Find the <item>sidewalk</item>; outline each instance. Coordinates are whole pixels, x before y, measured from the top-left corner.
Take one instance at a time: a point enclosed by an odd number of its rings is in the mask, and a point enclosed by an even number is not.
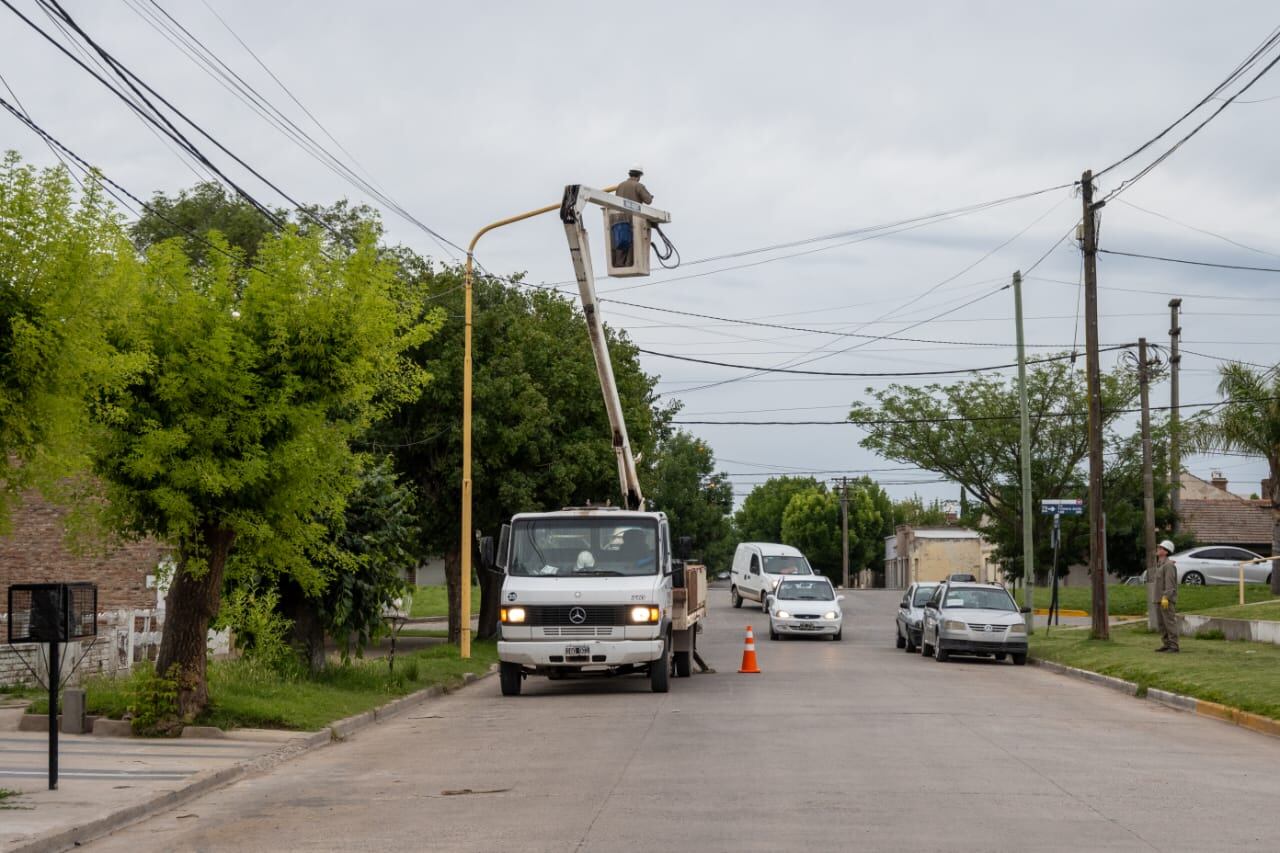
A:
[[[446,693],[443,687],[433,686],[332,724],[314,733],[267,730],[236,730],[216,738],[146,739],[60,734],[59,787],[54,792],[47,789],[47,733],[0,731],[0,788],[20,791],[21,795],[0,800],[0,853],[44,853],[69,849],[249,775],[260,773],[299,755],[345,739],[367,727]],[[467,672],[462,689],[478,679]]]
[[[302,750],[317,735],[308,733],[244,730],[220,739],[177,738],[173,739],[118,738],[62,734],[59,738],[59,788],[53,792],[47,788],[48,734],[13,731],[0,733],[0,787],[23,792],[6,800],[0,826],[0,851],[20,850],[29,842],[130,811],[144,803],[195,786],[221,782],[237,765],[279,761]]]

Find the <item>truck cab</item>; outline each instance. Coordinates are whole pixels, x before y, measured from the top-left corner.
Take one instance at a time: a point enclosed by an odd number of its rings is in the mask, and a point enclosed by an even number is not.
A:
[[[502,588],[498,650],[503,695],[518,695],[524,679],[534,674],[559,679],[571,675],[647,673],[654,692],[667,692],[670,669],[683,676],[689,675],[697,621],[705,602],[705,573],[675,559],[669,524],[664,513],[594,507],[546,513],[524,513],[514,516],[498,548],[497,563],[506,576]]]

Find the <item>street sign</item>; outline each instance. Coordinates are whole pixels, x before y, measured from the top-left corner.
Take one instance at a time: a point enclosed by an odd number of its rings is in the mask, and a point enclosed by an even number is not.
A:
[[[1082,515],[1084,511],[1084,499],[1041,499],[1041,513],[1048,515]]]

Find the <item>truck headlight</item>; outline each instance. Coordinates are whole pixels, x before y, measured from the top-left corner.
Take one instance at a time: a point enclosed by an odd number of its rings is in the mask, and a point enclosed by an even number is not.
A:
[[[833,620],[837,619],[839,614],[834,611],[830,611],[824,614],[824,620]]]
[[[943,624],[943,629],[947,631],[957,631],[962,632],[968,629],[964,622],[955,620],[946,620]]]
[[[1019,622],[1020,623],[1013,624],[1008,627],[1008,633],[1013,634],[1026,634],[1026,627],[1025,623]]]
[[[500,608],[500,621],[505,624],[517,624],[524,623],[526,619],[526,610],[522,607],[514,607],[510,608]]]
[[[780,582],[780,578],[775,578],[770,581],[771,589],[776,590]]]
[[[636,606],[631,608],[630,613],[630,620],[634,623],[643,624],[660,622],[661,614],[660,608],[647,606]]]

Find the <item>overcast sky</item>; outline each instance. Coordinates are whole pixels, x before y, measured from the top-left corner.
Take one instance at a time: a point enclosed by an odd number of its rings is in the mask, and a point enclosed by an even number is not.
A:
[[[1008,344],[1005,348],[877,341],[840,354],[859,339],[728,324],[605,303],[604,316],[647,349],[765,367],[823,354],[810,368],[859,372],[946,369],[1004,363],[1014,356],[1013,295],[1008,289],[966,306],[1033,264],[1080,218],[1080,201],[1068,188],[871,241],[836,240],[720,261],[696,260],[890,222],[1071,182],[1086,168],[1100,170],[1154,135],[1220,83],[1279,23],[1274,2],[951,3],[451,3],[201,0],[161,0],[159,5],[300,125],[324,138],[213,13],[214,9],[388,194],[421,221],[461,246],[491,220],[557,201],[566,182],[606,186],[638,161],[687,266],[646,279],[601,280],[600,293],[640,305],[834,331],[885,334],[956,308],[903,334],[924,339]],[[1103,211],[1102,248],[1247,265],[1280,266],[1279,69]],[[1182,295],[1185,349],[1182,394],[1184,404],[1216,401],[1216,357],[1276,363],[1277,275],[1174,265],[1103,255],[1099,260],[1101,341],[1168,340],[1169,296]],[[313,202],[365,198],[261,120],[153,28],[151,0],[62,0],[86,31],[231,150],[295,198]],[[7,10],[0,8],[0,72],[38,123],[134,193],[174,192],[198,179],[125,106]],[[697,426],[743,495],[769,471],[873,471],[893,496],[956,497],[959,489],[861,450],[856,426]],[[684,401],[683,419],[838,419],[879,380],[766,376],[687,391],[744,371],[644,356],[663,393]],[[1048,254],[1025,285],[1026,334],[1033,353],[1084,342],[1077,311],[1081,254],[1070,239]],[[553,214],[485,236],[476,253],[488,270],[551,283],[573,279],[562,229]],[[1203,477],[1220,468],[1243,495],[1258,491],[1265,463],[1234,457],[1191,457],[1186,467]],[[45,145],[9,115],[0,113],[0,144],[41,165],[54,162]],[[390,237],[448,262],[428,235],[387,212]],[[284,204],[274,192],[206,145],[211,157],[262,199]],[[1151,160],[1144,155],[1100,180],[1104,194]],[[33,0],[10,0],[47,31],[54,28]],[[1153,405],[1168,404],[1168,383],[1153,388]]]

